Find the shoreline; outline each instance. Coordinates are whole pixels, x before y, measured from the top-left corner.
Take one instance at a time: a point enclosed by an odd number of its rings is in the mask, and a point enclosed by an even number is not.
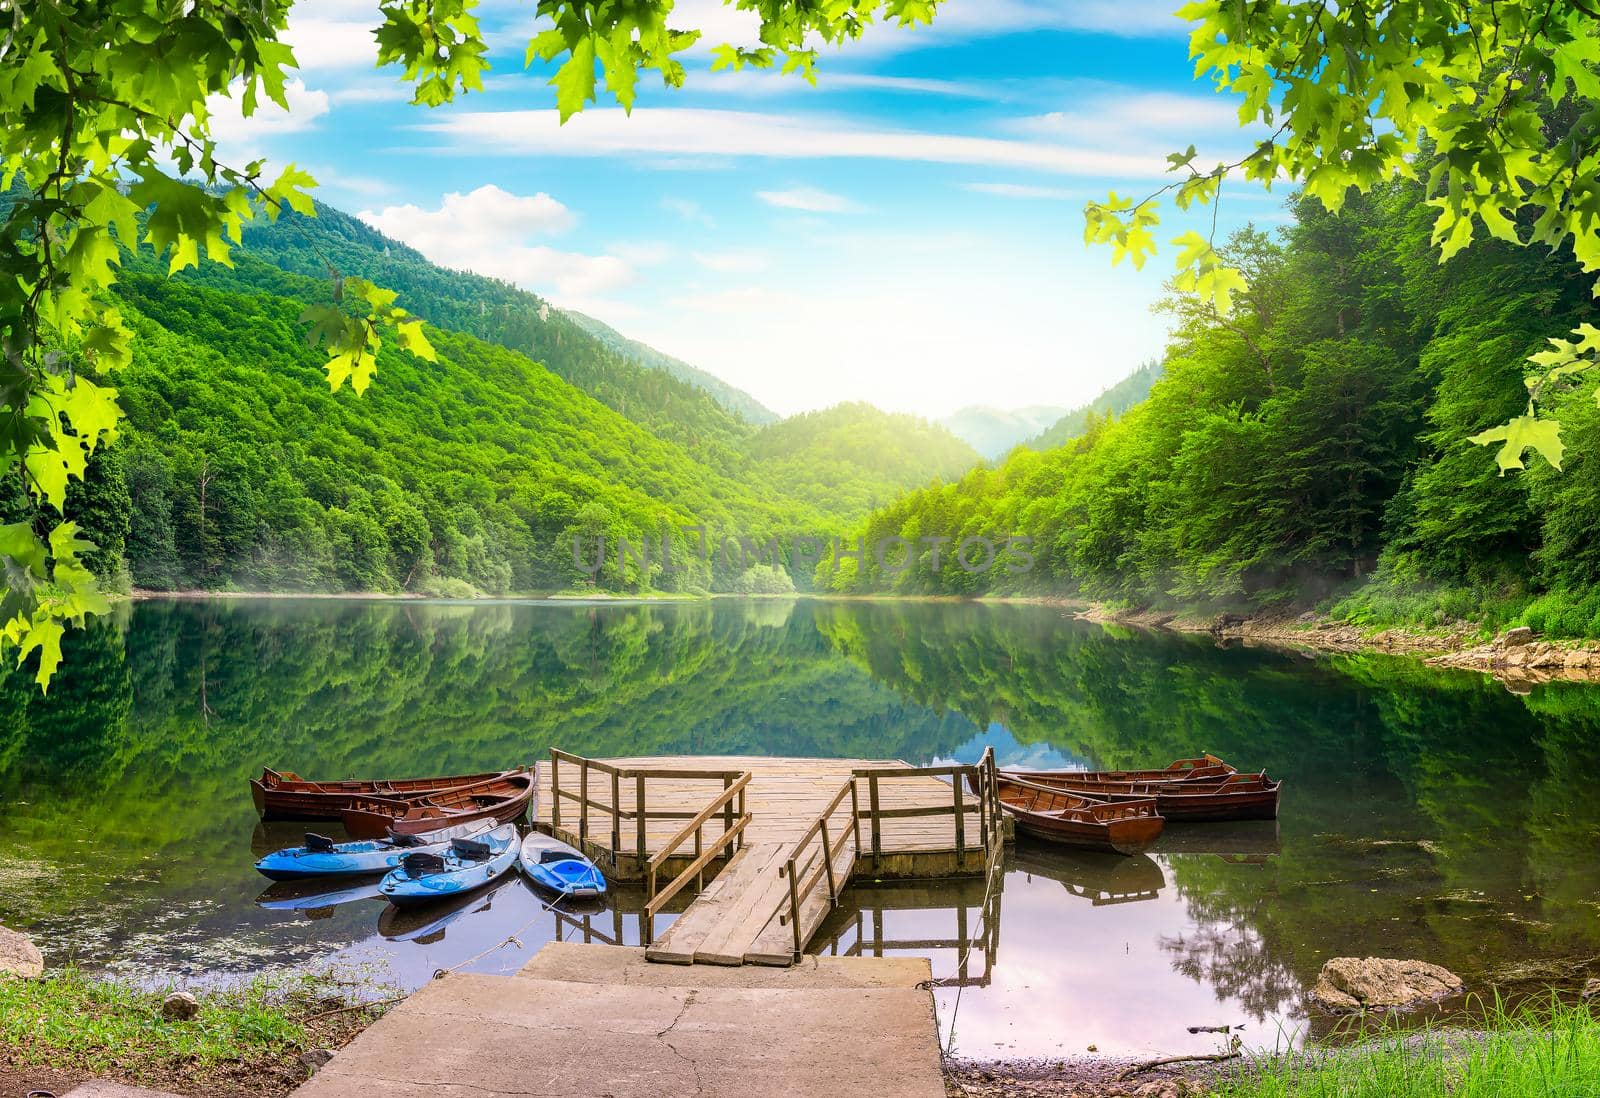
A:
[[[1411,657],[1430,667],[1477,672],[1490,675],[1517,693],[1546,682],[1600,683],[1600,647],[1594,641],[1544,639],[1526,627],[1510,629],[1489,640],[1468,622],[1448,632],[1393,627],[1368,629],[1312,612],[1248,617],[1229,613],[1202,615],[1192,611],[1163,611],[1113,608],[1102,604],[1091,604],[1073,615],[1080,620],[1194,635],[1209,634],[1224,642],[1334,654],[1372,653]]]
[[[777,594],[702,593],[619,594],[604,592],[558,592],[460,598],[417,594],[363,591],[337,592],[229,591],[194,589],[164,591],[136,589],[118,600],[238,601],[255,600],[560,605],[645,605],[720,600],[957,603],[1036,605],[1059,608],[1080,621],[1192,635],[1208,634],[1224,642],[1334,654],[1374,653],[1411,657],[1431,667],[1488,674],[1517,691],[1548,682],[1600,683],[1600,640],[1546,640],[1525,627],[1508,630],[1490,639],[1469,621],[1448,630],[1427,630],[1402,627],[1369,628],[1340,621],[1313,611],[1250,615],[1124,607],[1066,596],[982,596],[863,594],[804,592]]]

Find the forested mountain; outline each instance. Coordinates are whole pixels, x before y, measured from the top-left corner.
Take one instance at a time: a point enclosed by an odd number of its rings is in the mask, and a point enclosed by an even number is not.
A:
[[[1142,365],[1130,375],[1106,389],[1089,403],[1062,414],[1046,429],[1025,443],[1032,449],[1045,450],[1059,446],[1086,433],[1093,419],[1120,416],[1147,397],[1152,387],[1162,374],[1161,362],[1152,361]]]
[[[671,355],[666,354],[638,341],[625,336],[600,320],[572,310],[562,310],[565,314],[607,346],[645,367],[662,371],[689,383],[709,393],[723,406],[749,423],[759,426],[776,421],[779,417],[748,393]]]
[[[819,513],[762,487],[737,483],[596,401],[524,356],[467,335],[430,329],[440,361],[428,364],[386,346],[380,354],[379,378],[363,397],[330,392],[298,318],[304,300],[326,291],[322,283],[281,274],[284,292],[299,289],[299,299],[226,290],[194,281],[129,272],[118,291],[137,318],[136,363],[117,377],[130,435],[112,452],[125,468],[132,509],[127,552],[135,583],[147,587],[243,585],[264,588],[509,591],[577,586],[587,581],[569,549],[574,535],[633,536],[694,523],[761,533],[821,524]],[[713,577],[683,556],[676,572],[650,580],[657,587],[710,586]],[[601,573],[601,586],[624,589],[642,584],[636,565],[623,578],[612,565]],[[240,275],[265,279],[244,256]]]
[[[437,266],[410,247],[386,236],[354,217],[319,203],[314,219],[286,213],[274,223],[259,218],[244,233],[244,251],[283,270],[325,280],[330,263],[344,274],[357,274],[398,293],[406,309],[440,327],[473,335],[522,353],[656,435],[680,443],[695,456],[730,471],[736,466],[739,444],[754,424],[773,417],[751,397],[687,365],[610,331],[610,336],[593,334],[589,328],[599,322],[554,308],[537,295],[500,280]],[[227,276],[227,271],[208,264],[197,276],[208,280]],[[743,401],[753,408],[735,407]]]
[[[747,443],[751,459],[748,477],[798,499],[813,501],[830,514],[855,518],[892,500],[898,493],[930,479],[956,478],[981,461],[977,452],[944,428],[911,415],[886,413],[867,403],[844,403],[828,409],[797,415],[762,428]]]
[[[853,405],[757,429],[660,364],[639,365],[654,352],[615,333],[601,339],[534,296],[502,283],[442,269],[335,210],[250,231],[231,268],[210,263],[170,279],[148,252],[128,258],[116,296],[136,335],[134,363],[111,379],[127,414],[119,444],[96,455],[83,482],[71,485],[68,509],[98,546],[88,563],[113,581],[153,589],[376,590],[468,594],[598,587],[609,590],[789,590],[789,567],[806,587],[811,569],[786,553],[762,566],[725,546],[828,536],[928,476],[955,476],[978,460],[961,442],[919,420]],[[318,351],[308,345],[300,315],[307,305],[328,300],[328,265],[388,284],[410,310],[445,322],[428,330],[440,360],[431,364],[384,345],[377,379],[364,396],[329,392]],[[0,483],[0,522],[37,512],[14,475]],[[672,535],[670,567],[662,563],[661,534]],[[654,546],[647,561],[637,555],[645,537]],[[704,526],[711,550],[691,528]],[[623,560],[620,538],[635,550]],[[533,360],[546,354],[560,370]]]
[[[1046,452],[1019,450],[997,470],[977,469],[958,482],[918,489],[871,515],[864,535],[1030,536],[1036,564],[976,573],[931,565],[927,554],[895,575],[869,558],[858,574],[841,571],[833,582],[844,589],[921,592],[1056,591],[1144,604],[1258,606],[1344,596],[1339,612],[1367,621],[1522,620],[1555,633],[1600,633],[1600,416],[1592,377],[1552,400],[1569,446],[1564,473],[1537,463],[1527,471],[1499,477],[1492,453],[1469,438],[1518,414],[1526,403],[1524,356],[1600,313],[1571,253],[1483,241],[1442,265],[1430,238],[1433,215],[1416,184],[1402,183],[1350,198],[1336,216],[1308,198],[1292,202],[1293,223],[1276,235],[1241,230],[1226,248],[1251,285],[1223,320],[1179,297],[1168,302],[1179,323],[1162,371],[1146,400],[1115,421],[1095,420],[1083,437]]]
[[[987,460],[1002,457],[1016,445],[1037,434],[1065,414],[1065,409],[1042,405],[1010,410],[1005,410],[972,404],[938,420],[939,424],[970,445]]]

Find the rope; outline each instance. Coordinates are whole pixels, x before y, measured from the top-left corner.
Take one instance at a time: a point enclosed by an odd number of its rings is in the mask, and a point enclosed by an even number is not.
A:
[[[504,939],[472,956],[446,968],[435,969],[432,979],[440,979],[504,947],[514,944],[519,948],[524,948],[519,935],[533,925],[545,913],[560,914],[557,907],[559,899],[554,903],[546,903],[542,898],[535,896],[540,904],[541,910]]]
[[[990,899],[993,894],[996,881],[1003,877],[1004,850],[1002,841],[999,856],[992,859],[987,875],[986,888],[980,908],[980,915],[985,921],[984,925],[987,930],[987,915]],[[953,1049],[957,1017],[965,984],[957,984],[957,992],[951,1008],[949,1032],[941,1052],[943,1057],[948,1057]],[[964,968],[972,950],[973,941],[969,938],[963,944],[957,958],[957,972]]]

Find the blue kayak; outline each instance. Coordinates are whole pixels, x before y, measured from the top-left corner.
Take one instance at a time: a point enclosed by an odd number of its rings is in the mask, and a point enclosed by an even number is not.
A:
[[[535,831],[529,833],[522,841],[519,860],[522,869],[535,884],[564,898],[582,899],[603,896],[606,891],[605,878],[594,864],[578,850],[547,835]]]
[[[411,852],[405,854],[398,867],[382,879],[379,890],[381,896],[400,907],[424,904],[465,895],[484,887],[501,877],[515,865],[519,849],[517,829],[515,823],[507,823],[471,838],[455,838],[443,853]]]
[[[308,833],[302,846],[275,851],[258,860],[255,868],[270,880],[284,881],[334,875],[349,875],[387,872],[397,867],[406,854],[416,852],[439,854],[447,850],[454,839],[475,837],[491,829],[492,821],[477,821],[415,836],[393,836],[387,839],[337,843],[327,837]]]

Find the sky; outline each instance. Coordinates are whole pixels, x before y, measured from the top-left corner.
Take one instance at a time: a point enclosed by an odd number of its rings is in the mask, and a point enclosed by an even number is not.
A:
[[[784,415],[855,399],[936,419],[966,405],[1076,407],[1163,350],[1167,322],[1150,311],[1171,272],[1171,249],[1138,271],[1083,243],[1083,203],[1111,191],[1141,197],[1168,181],[1165,154],[1196,144],[1202,164],[1236,159],[1253,146],[1230,101],[1192,78],[1185,24],[1170,14],[1176,0],[946,0],[931,28],[874,27],[860,42],[822,52],[816,86],[774,72],[710,73],[710,49],[718,43],[755,44],[751,18],[715,0],[678,0],[673,25],[702,29],[681,90],[644,78],[631,117],[601,97],[563,127],[558,121],[547,67],[522,67],[528,37],[538,29],[531,1],[483,0],[477,11],[492,48],[486,88],[438,109],[413,106],[397,70],[375,68],[376,0],[299,0],[288,33],[300,65],[286,114],[273,107],[246,119],[222,103],[213,124],[225,157],[298,163],[318,179],[316,194],[443,264],[505,279],[724,378]],[[1225,187],[1218,229],[1284,222],[1281,197],[1238,182]],[[1211,219],[1167,208],[1160,234],[1164,241]]]

